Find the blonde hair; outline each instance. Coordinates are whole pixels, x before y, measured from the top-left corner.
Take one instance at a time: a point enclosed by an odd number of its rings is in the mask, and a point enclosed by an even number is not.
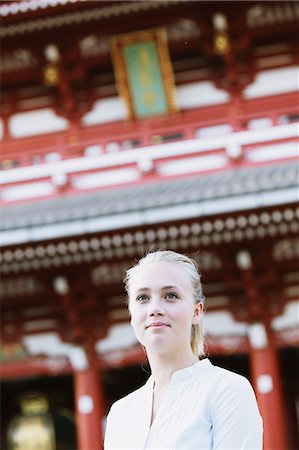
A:
[[[150,252],[139,260],[136,265],[127,270],[124,280],[126,292],[127,292],[129,298],[131,280],[137,270],[141,267],[149,263],[156,262],[168,262],[180,265],[186,272],[192,285],[195,303],[195,304],[202,303],[204,304],[205,298],[202,290],[201,275],[198,270],[198,265],[194,260],[185,255],[169,250],[163,250],[161,251]],[[202,314],[199,323],[195,325],[193,323],[191,330],[191,346],[193,353],[197,356],[204,356],[204,332],[202,318]]]

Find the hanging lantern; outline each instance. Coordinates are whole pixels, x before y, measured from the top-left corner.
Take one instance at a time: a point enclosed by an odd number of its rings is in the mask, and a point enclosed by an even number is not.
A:
[[[47,399],[44,395],[37,392],[31,392],[24,395],[20,402],[21,414],[19,414],[12,419],[8,427],[7,435],[8,447],[9,450],[56,450],[55,439],[55,434],[53,421],[49,411],[49,404]]]
[[[214,36],[214,50],[216,54],[221,55],[225,55],[229,53],[230,49],[230,44],[228,34],[225,32],[216,32]]]
[[[43,67],[43,80],[45,85],[48,86],[57,86],[59,82],[59,72],[56,64],[52,63],[50,63]]]
[[[227,32],[228,28],[228,22],[226,16],[222,13],[218,13],[213,15],[213,24],[215,31],[213,42],[214,50],[216,54],[221,55],[225,55],[229,53],[230,49],[230,44],[229,37]]]

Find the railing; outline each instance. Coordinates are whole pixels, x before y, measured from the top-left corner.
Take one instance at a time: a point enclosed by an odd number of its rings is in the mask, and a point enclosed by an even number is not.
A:
[[[274,97],[247,101],[242,102],[241,110],[235,114],[236,105],[230,103],[187,111],[175,117],[171,117],[148,120],[137,123],[113,123],[94,126],[75,128],[61,132],[25,138],[14,139],[2,142],[1,163],[1,168],[5,169],[51,163],[67,159],[82,157],[92,157],[104,154],[118,153],[124,151],[157,144],[208,136],[226,134],[234,131],[250,129],[254,127],[267,127],[284,123],[290,123],[298,120],[298,108],[295,94],[286,94]]]
[[[265,103],[259,105],[255,101],[258,114],[253,115],[253,111],[242,114],[242,121],[238,129],[234,129],[229,121],[223,121],[231,111],[227,104],[186,113],[168,120],[162,119],[143,122],[136,124],[112,124],[108,126],[89,127],[79,132],[73,131],[6,143],[5,152],[10,148],[10,157],[22,157],[23,166],[12,167],[2,171],[2,190],[1,201],[5,203],[58,195],[62,192],[78,191],[142,182],[144,177],[161,178],[221,170],[232,169],[237,166],[267,164],[271,161],[293,159],[298,158],[298,126],[295,108],[288,108],[280,101],[280,110],[273,112],[273,102],[269,105],[269,100],[266,105],[271,112],[267,117],[265,113]],[[43,158],[52,153],[52,160],[37,164],[25,165],[28,155],[37,154],[31,147],[41,144]],[[20,147],[13,153],[12,149],[19,144],[24,145],[23,155],[20,151]]]

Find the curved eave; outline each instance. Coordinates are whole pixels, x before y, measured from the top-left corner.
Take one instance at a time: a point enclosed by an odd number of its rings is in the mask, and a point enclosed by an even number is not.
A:
[[[194,175],[182,178],[87,193],[70,196],[66,195],[51,199],[18,205],[5,206],[2,210],[1,240],[3,246],[53,239],[133,227],[206,217],[213,215],[285,205],[298,202],[298,166],[293,160],[288,162],[257,167],[248,167],[233,171],[228,171],[203,175]]]

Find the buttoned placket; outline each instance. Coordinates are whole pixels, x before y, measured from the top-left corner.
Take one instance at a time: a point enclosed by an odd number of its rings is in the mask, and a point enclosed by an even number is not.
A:
[[[149,426],[148,431],[143,449],[147,449],[147,444],[152,435],[158,431],[158,425],[161,421],[160,422],[159,418],[162,414],[164,409],[165,409],[165,405],[167,405],[167,401],[171,391],[172,391],[173,387],[173,375],[171,379],[171,380],[166,390],[165,394],[158,411],[156,416],[152,423],[150,425],[152,414],[153,409],[154,387],[154,382],[153,378],[151,381],[150,392],[149,399],[150,397],[150,407],[149,409],[150,413]]]
[[[202,360],[194,364],[193,366],[181,369],[173,373],[170,382],[156,416],[152,424],[150,424],[152,415],[153,402],[154,388],[154,381],[152,375],[148,381],[149,385],[147,395],[147,404],[150,407],[146,409],[150,414],[147,418],[147,433],[144,444],[143,450],[147,450],[147,444],[154,434],[159,431],[159,424],[161,424],[161,420],[159,420],[163,413],[168,403],[168,398],[171,393],[176,386],[184,379],[191,375],[191,374],[211,365],[210,361],[208,359]]]

